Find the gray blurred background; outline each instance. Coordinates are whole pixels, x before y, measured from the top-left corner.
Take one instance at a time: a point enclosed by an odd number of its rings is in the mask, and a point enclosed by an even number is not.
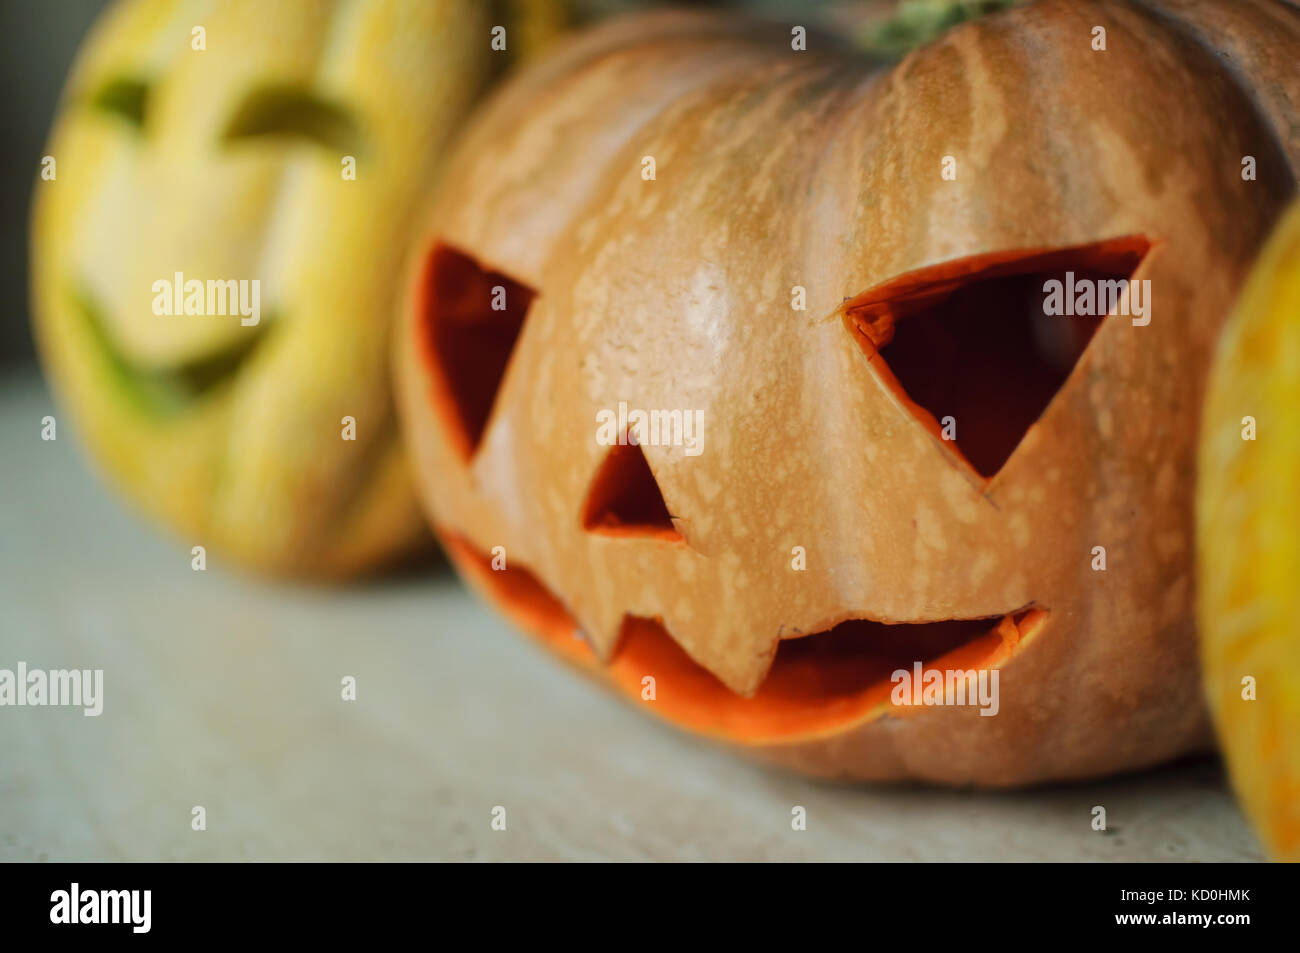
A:
[[[9,306],[0,318],[0,374],[6,374],[35,360],[29,319],[27,230],[31,196],[45,142],[64,78],[80,41],[108,0],[0,0],[0,65],[7,102],[5,122],[6,146],[0,153],[3,189],[0,193],[0,226],[3,230],[3,259],[0,263],[0,287]]]

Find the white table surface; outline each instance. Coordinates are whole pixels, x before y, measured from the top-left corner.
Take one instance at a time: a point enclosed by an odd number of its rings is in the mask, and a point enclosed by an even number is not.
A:
[[[104,714],[85,718],[79,709],[0,707],[0,860],[1131,860],[1244,861],[1262,858],[1214,759],[1204,758],[1108,781],[1004,794],[820,784],[757,767],[646,718],[536,649],[437,567],[346,589],[277,585],[224,571],[215,557],[204,574],[190,570],[189,542],[170,539],[143,524],[91,474],[76,445],[72,419],[58,413],[58,441],[40,441],[40,418],[57,410],[34,372],[0,379],[0,668],[103,668]],[[1091,808],[1106,806],[1109,831],[1091,830]],[[341,700],[340,679],[357,677],[358,700]],[[791,831],[792,806],[807,808],[807,830]],[[506,807],[507,830],[491,830],[492,808]],[[190,829],[194,805],[206,808],[207,830]]]

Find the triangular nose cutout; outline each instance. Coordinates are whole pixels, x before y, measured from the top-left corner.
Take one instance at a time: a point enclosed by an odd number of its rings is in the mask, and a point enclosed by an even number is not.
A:
[[[1151,306],[1140,288],[1129,298],[1128,280],[1150,249],[1150,241],[1134,236],[1071,248],[1004,252],[959,259],[901,276],[854,298],[845,308],[845,322],[880,375],[892,385],[918,419],[987,479],[999,471],[1063,385],[1108,313],[1104,302],[1119,301],[1124,309]],[[1061,294],[1053,300],[1050,282],[1060,282]],[[1110,320],[1131,320],[1121,315]]]
[[[679,540],[681,536],[674,526],[661,492],[640,446],[629,444],[612,446],[591,484],[583,514],[583,527],[589,531],[609,535]]]
[[[431,250],[426,264],[419,325],[425,355],[433,381],[433,399],[452,441],[465,461],[470,460],[479,447],[531,302],[535,296],[534,290],[500,273],[483,268],[471,257],[440,243]]]

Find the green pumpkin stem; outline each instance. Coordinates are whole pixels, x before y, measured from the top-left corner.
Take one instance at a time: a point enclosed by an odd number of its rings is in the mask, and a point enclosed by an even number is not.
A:
[[[901,0],[894,14],[886,20],[869,25],[858,40],[860,46],[870,52],[887,56],[900,56],[931,41],[958,24],[1025,2],[1025,0]]]

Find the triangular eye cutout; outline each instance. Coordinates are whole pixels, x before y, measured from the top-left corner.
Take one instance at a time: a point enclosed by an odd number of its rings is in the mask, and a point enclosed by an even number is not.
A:
[[[1118,301],[1121,314],[1135,307],[1150,309],[1146,296],[1129,298],[1126,284],[1150,248],[1150,241],[1134,236],[1065,249],[1003,252],[955,260],[898,277],[847,302],[843,320],[869,359],[924,425],[940,436],[954,436],[955,450],[984,478],[994,477],[1058,392],[1107,314],[1107,301]]]
[[[640,446],[629,444],[612,446],[593,480],[583,511],[583,525],[586,530],[608,535],[646,537],[668,540],[680,540],[681,536],[675,528],[661,492]]]
[[[523,284],[497,272],[485,269],[470,257],[446,245],[437,244],[428,255],[418,306],[421,342],[433,380],[433,399],[462,458],[468,461],[478,449],[527,312],[536,292]]]

